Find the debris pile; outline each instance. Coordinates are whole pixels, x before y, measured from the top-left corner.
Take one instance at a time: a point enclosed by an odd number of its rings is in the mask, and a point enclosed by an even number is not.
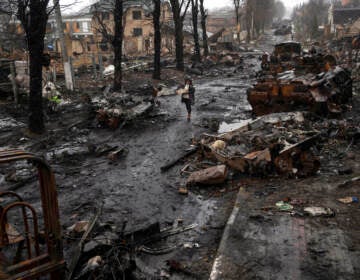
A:
[[[186,71],[191,74],[197,75],[201,75],[214,76],[221,74],[223,70],[217,69],[217,67],[223,67],[221,66],[232,67],[241,67],[243,63],[243,57],[237,52],[221,51],[223,52],[214,53],[204,58],[201,63],[197,62],[193,63],[191,66],[187,67]]]
[[[111,97],[105,98],[97,98],[92,101],[97,110],[96,118],[100,127],[105,127],[115,129],[129,121],[133,120],[148,113],[153,108],[153,104],[147,101],[143,98],[133,98],[126,94],[113,93]]]
[[[270,174],[275,172],[282,175],[301,177],[313,175],[317,172],[320,166],[320,162],[313,148],[320,136],[319,131],[304,129],[304,115],[299,112],[295,113],[277,113],[264,116],[248,122],[241,127],[233,131],[215,136],[204,134],[200,142],[203,154],[208,158],[222,163],[233,169],[249,174],[262,176]]]
[[[335,60],[332,56],[319,54],[315,55],[300,56],[300,46],[296,43],[284,43],[277,46],[269,62],[266,55],[263,56],[262,66],[263,70],[256,84],[248,90],[248,100],[252,107],[255,115],[262,115],[274,112],[286,112],[296,110],[308,110],[313,111],[321,115],[336,114],[342,113],[346,107],[344,104],[349,101],[352,96],[352,82],[351,73],[347,70],[338,66],[334,66]]]

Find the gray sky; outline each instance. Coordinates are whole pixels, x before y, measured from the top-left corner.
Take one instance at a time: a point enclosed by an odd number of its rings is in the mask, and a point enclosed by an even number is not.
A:
[[[232,0],[205,0],[205,4],[206,8],[210,9],[223,7],[226,6],[230,6],[234,3],[233,2]],[[97,2],[94,0],[77,0],[75,1],[79,3],[78,5],[74,5],[70,10],[72,11],[76,11],[80,8],[78,7],[83,7],[87,5],[92,2]],[[305,2],[307,2],[307,0],[282,0],[283,3],[290,9],[296,5]],[[75,2],[74,0],[60,0],[60,4],[62,5],[66,5],[71,4]]]
[[[212,8],[218,8],[220,7],[232,5],[233,1],[231,0],[205,0],[205,6],[211,9]],[[298,4],[305,2],[307,2],[307,0],[282,0],[282,1],[285,5],[286,6],[291,8]]]

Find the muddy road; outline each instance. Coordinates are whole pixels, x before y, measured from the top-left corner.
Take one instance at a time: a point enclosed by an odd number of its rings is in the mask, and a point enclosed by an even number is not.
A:
[[[192,139],[198,139],[202,132],[213,133],[225,131],[252,117],[251,108],[247,101],[246,90],[255,82],[256,74],[260,67],[259,55],[264,51],[271,52],[274,44],[288,39],[267,34],[248,52],[242,52],[243,63],[232,67],[220,67],[214,74],[195,79],[196,97],[191,122],[186,121],[186,109],[177,95],[162,96],[158,99],[162,103],[147,116],[127,124],[120,129],[114,130],[99,128],[94,120],[91,104],[87,103],[80,93],[62,106],[58,112],[47,115],[47,133],[39,137],[32,137],[26,133],[26,110],[12,107],[3,101],[0,113],[0,145],[4,148],[20,148],[45,157],[53,168],[57,181],[61,221],[64,232],[64,250],[66,262],[70,263],[79,238],[70,235],[68,228],[77,222],[90,220],[98,207],[103,209],[86,254],[93,255],[92,249],[106,240],[114,241],[126,222],[125,232],[132,232],[158,222],[161,228],[175,227],[179,225],[198,225],[192,230],[173,235],[164,241],[152,244],[153,248],[173,248],[165,254],[148,254],[136,251],[137,279],[208,279],[227,220],[232,210],[239,188],[243,188],[241,211],[238,221],[244,226],[234,231],[234,244],[241,244],[247,255],[232,258],[236,263],[229,263],[229,275],[244,275],[244,279],[270,279],[265,277],[275,265],[277,273],[271,279],[288,279],[289,269],[294,271],[294,279],[300,279],[304,270],[308,279],[347,279],[357,273],[350,259],[360,260],[357,253],[348,253],[347,248],[340,240],[347,240],[351,223],[344,225],[349,217],[341,216],[335,221],[315,220],[306,225],[313,234],[309,234],[307,248],[313,254],[305,258],[303,250],[304,236],[297,236],[286,228],[294,222],[291,217],[275,216],[254,210],[274,203],[287,195],[316,203],[334,194],[334,187],[324,186],[320,182],[341,182],[349,176],[336,177],[335,166],[351,166],[355,174],[360,169],[356,157],[349,161],[346,157],[333,159],[336,151],[325,152],[322,156],[322,170],[318,177],[304,180],[290,180],[282,178],[258,179],[231,173],[227,183],[218,187],[190,187],[188,195],[179,194],[179,188],[184,186],[188,174],[179,174],[186,162],[181,162],[164,173],[160,168],[192,147]],[[12,189],[19,182],[32,176],[33,168],[24,161],[14,166],[3,166],[0,170],[0,181],[3,189]],[[16,186],[16,191],[40,212],[41,206],[35,179]],[[106,157],[111,148],[124,150],[117,160],[111,161]],[[269,185],[274,186],[276,190],[273,195],[263,194]],[[256,238],[236,240],[236,236],[252,237],[259,235],[262,241],[261,245]],[[357,223],[359,210],[352,209],[351,218]],[[358,153],[357,145],[350,145],[346,152]],[[181,264],[181,269],[169,270],[169,263]],[[351,243],[353,250],[359,250],[358,238]],[[327,257],[324,247],[335,246]],[[312,264],[314,257],[320,264],[320,269]],[[297,252],[288,243],[299,244]],[[276,248],[280,248],[281,256],[275,255]],[[341,264],[336,263],[339,257],[344,260]],[[340,278],[340,273],[347,273],[346,277]],[[277,233],[271,227],[277,224]],[[326,226],[332,226],[331,231],[326,230]],[[352,189],[354,196],[357,190]],[[315,278],[319,275],[326,278]]]
[[[159,256],[140,254],[138,260],[141,272],[149,277],[157,277],[166,266],[166,260],[175,259],[183,264],[188,272],[187,276],[175,275],[173,279],[181,278],[207,279],[227,217],[232,208],[236,188],[229,186],[222,187],[221,194],[217,188],[193,188],[186,197],[178,193],[178,188],[184,186],[186,178],[180,175],[181,163],[163,174],[159,169],[191,147],[192,139],[197,137],[203,132],[215,132],[219,129],[226,129],[230,123],[238,122],[251,116],[250,108],[246,100],[246,90],[254,82],[255,74],[259,67],[258,52],[243,53],[244,61],[240,66],[221,68],[216,76],[202,78],[195,81],[196,99],[191,122],[186,121],[186,111],[178,96],[174,95],[159,97],[161,104],[148,116],[127,125],[123,128],[114,131],[95,127],[94,122],[76,125],[89,117],[87,105],[79,99],[62,107],[61,113],[48,114],[48,132],[40,138],[27,137],[25,133],[26,112],[8,107],[0,113],[3,120],[0,140],[3,148],[21,148],[42,155],[47,159],[54,170],[57,182],[61,221],[65,234],[64,250],[66,260],[70,262],[76,240],[66,237],[67,228],[79,221],[91,219],[96,208],[102,207],[101,224],[110,225],[112,234],[120,231],[123,223],[127,222],[126,231],[131,232],[157,222],[164,228],[175,225],[180,221],[184,225],[197,224],[196,229],[167,239],[167,246],[177,246],[170,254]],[[41,207],[36,183],[32,182],[16,190],[39,211]],[[95,149],[100,150],[116,146],[127,151],[114,163],[108,161],[105,155],[88,152]],[[25,163],[16,166],[18,179],[28,176],[33,169]],[[1,170],[1,182],[14,169],[7,167]],[[185,248],[183,244],[197,244],[192,248]]]

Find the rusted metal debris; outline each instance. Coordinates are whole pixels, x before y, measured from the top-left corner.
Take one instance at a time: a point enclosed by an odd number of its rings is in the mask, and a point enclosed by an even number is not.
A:
[[[265,54],[262,59],[262,74],[255,85],[248,90],[248,100],[252,107],[255,114],[260,115],[276,112],[287,112],[297,110],[310,110],[322,115],[335,114],[340,114],[343,110],[342,105],[347,102],[352,96],[352,82],[351,73],[346,69],[336,66],[336,61],[334,57],[330,55],[315,54],[301,55],[301,49],[300,44],[292,42],[277,45],[274,52],[269,59]]]
[[[308,131],[303,129],[302,124],[304,121],[304,117],[302,113],[275,113],[256,119],[233,131],[215,136],[208,135],[204,135],[200,141],[203,154],[208,158],[222,163],[231,168],[244,173],[263,176],[273,173],[277,173],[281,175],[303,177],[315,174],[318,170],[320,166],[319,160],[312,150],[312,146],[315,145],[320,134],[316,131]],[[217,148],[213,144],[219,140],[223,141],[227,144]]]
[[[42,214],[44,222],[44,234],[40,233],[38,222],[38,215],[33,207],[22,199],[19,195],[13,192],[0,192],[0,198],[8,197],[9,200],[0,201],[0,249],[2,262],[6,262],[4,269],[4,273],[9,277],[6,279],[36,279],[41,276],[49,274],[52,280],[65,279],[65,262],[63,258],[61,231],[59,216],[56,187],[54,175],[50,167],[41,159],[29,153],[19,150],[0,151],[0,164],[15,162],[21,160],[27,160],[33,163],[37,167],[40,186],[40,191],[42,203]],[[17,208],[19,209],[22,216],[22,221],[15,227],[9,223],[11,216]],[[40,245],[40,239],[46,240],[46,247]],[[6,253],[14,256],[10,261]],[[19,224],[22,226],[20,235]],[[26,257],[22,251],[26,250]],[[30,212],[31,219],[27,216]]]

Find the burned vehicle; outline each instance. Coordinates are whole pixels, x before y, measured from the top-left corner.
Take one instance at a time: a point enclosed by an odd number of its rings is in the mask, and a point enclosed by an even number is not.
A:
[[[310,110],[322,115],[340,114],[343,111],[344,103],[348,102],[352,96],[352,80],[350,72],[342,67],[336,66],[336,60],[334,56],[317,52],[303,54],[300,43],[292,42],[285,42],[275,46],[274,50],[269,62],[262,58],[262,70],[259,75],[257,82],[252,88],[248,89],[248,100],[252,107],[255,115],[262,115],[274,112],[286,112],[296,110]]]
[[[274,31],[274,35],[276,36],[287,35],[292,33],[292,29],[291,25],[282,25],[282,26],[278,28]]]

